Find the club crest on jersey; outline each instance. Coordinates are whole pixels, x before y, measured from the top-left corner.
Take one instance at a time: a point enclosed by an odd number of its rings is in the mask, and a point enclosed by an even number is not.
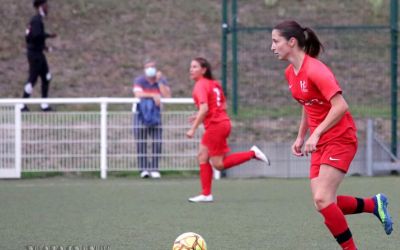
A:
[[[309,91],[305,80],[300,80],[300,87],[302,92],[308,92]]]

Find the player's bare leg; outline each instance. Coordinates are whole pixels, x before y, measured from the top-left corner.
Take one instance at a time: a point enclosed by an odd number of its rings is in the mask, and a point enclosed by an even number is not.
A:
[[[345,175],[345,173],[329,165],[321,164],[320,171],[318,177],[311,179],[311,189],[315,206],[324,218],[326,225],[339,244],[344,249],[353,250],[357,249],[352,237],[352,235],[342,210],[336,205],[336,198],[337,190]]]

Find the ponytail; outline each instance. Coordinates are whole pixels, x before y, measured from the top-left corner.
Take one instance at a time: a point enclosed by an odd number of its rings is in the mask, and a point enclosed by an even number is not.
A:
[[[288,40],[293,37],[298,41],[299,47],[303,49],[305,53],[312,57],[316,58],[319,54],[324,48],[322,44],[313,30],[307,27],[303,28],[295,21],[284,21],[273,28],[278,30],[282,36]]]
[[[322,49],[323,52],[324,48],[322,44],[319,40],[317,36],[313,30],[307,27],[306,27],[302,29],[305,31],[303,32],[305,37],[304,50],[308,55],[315,58],[318,57],[319,54]]]

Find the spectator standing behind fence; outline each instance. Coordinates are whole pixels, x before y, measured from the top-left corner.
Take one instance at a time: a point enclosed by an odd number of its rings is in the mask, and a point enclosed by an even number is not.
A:
[[[161,176],[159,170],[159,161],[162,150],[162,137],[161,114],[162,107],[160,99],[163,97],[167,98],[171,97],[171,91],[166,79],[161,72],[157,70],[155,60],[147,60],[144,64],[144,74],[134,79],[133,86],[133,92],[135,97],[140,98],[140,102],[136,105],[136,111],[134,114],[134,134],[137,145],[137,156],[140,173],[141,178],[160,178]],[[151,143],[152,153],[150,158],[147,153],[148,138],[151,137]]]
[[[48,96],[49,84],[51,80],[51,76],[46,58],[42,51],[49,50],[45,43],[46,38],[55,38],[57,34],[50,34],[45,32],[43,20],[48,14],[48,9],[47,0],[34,0],[33,5],[37,12],[36,16],[33,16],[26,30],[27,57],[29,65],[29,74],[28,79],[24,87],[23,98],[29,98],[32,93],[38,77],[40,77],[42,82],[41,93],[42,98],[47,98]],[[46,103],[41,103],[41,111],[51,111],[51,107]],[[20,111],[29,111],[28,106],[23,105]]]
[[[328,229],[343,249],[352,250],[357,249],[344,215],[360,213],[373,213],[383,225],[386,234],[390,234],[393,230],[392,221],[387,209],[388,202],[386,195],[378,194],[372,197],[362,198],[344,195],[337,196],[337,191],[347,172],[356,153],[357,147],[356,126],[348,109],[348,105],[342,95],[342,90],[332,72],[327,66],[317,59],[319,53],[323,47],[313,30],[301,27],[296,21],[286,21],[276,25],[272,31],[272,42],[271,49],[278,59],[285,60],[290,63],[285,72],[288,85],[294,99],[302,105],[302,116],[297,137],[292,146],[292,153],[296,156],[306,156],[311,154],[310,179],[312,196],[316,208],[322,216]],[[311,130],[309,138],[305,141],[307,130]]]
[[[185,133],[188,138],[193,137],[197,128],[203,123],[205,128],[199,147],[199,151],[197,156],[200,167],[200,178],[202,190],[201,194],[193,197],[189,198],[189,202],[213,202],[213,197],[211,191],[213,172],[212,167],[221,170],[228,169],[255,158],[269,165],[269,160],[263,152],[256,146],[247,151],[234,153],[227,155],[230,150],[227,142],[231,129],[231,123],[226,111],[226,100],[222,89],[220,85],[213,77],[210,63],[206,59],[198,57],[192,60],[190,67],[190,78],[196,82],[192,93],[195,104],[198,109],[197,113],[188,119],[192,124],[190,129]]]

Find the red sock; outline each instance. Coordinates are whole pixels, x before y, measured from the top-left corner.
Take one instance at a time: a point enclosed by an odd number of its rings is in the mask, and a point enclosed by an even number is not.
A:
[[[212,182],[213,174],[213,170],[211,165],[209,164],[211,163],[203,163],[201,164],[200,165],[200,177],[202,192],[203,195],[210,195],[211,193]]]
[[[227,169],[245,162],[250,160],[255,157],[255,155],[254,151],[248,151],[246,152],[241,152],[235,153],[225,157],[223,161],[224,167],[224,169]]]
[[[323,216],[325,220],[325,223],[332,235],[336,238],[337,242],[341,245],[342,249],[351,250],[355,250],[357,249],[353,240],[352,235],[349,229],[345,218],[343,213],[338,206],[334,202],[327,207],[319,211]]]
[[[345,215],[347,214],[368,213],[373,213],[375,205],[375,204],[372,198],[360,198],[349,196],[338,196],[337,199],[337,204],[338,206],[342,211]]]

